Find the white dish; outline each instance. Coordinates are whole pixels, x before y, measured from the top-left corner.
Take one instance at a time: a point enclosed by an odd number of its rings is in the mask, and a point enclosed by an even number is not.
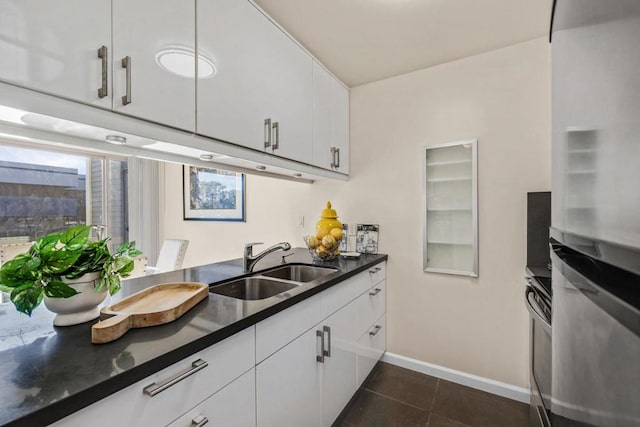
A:
[[[362,254],[358,252],[344,252],[340,254],[341,257],[346,258],[357,258]]]

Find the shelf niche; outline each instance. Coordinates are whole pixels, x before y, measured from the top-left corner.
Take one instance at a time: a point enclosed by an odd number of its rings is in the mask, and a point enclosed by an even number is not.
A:
[[[423,215],[424,223],[423,268],[425,272],[431,272],[478,277],[478,234],[477,211],[477,140],[468,140],[455,142],[424,148],[423,159],[424,211]]]

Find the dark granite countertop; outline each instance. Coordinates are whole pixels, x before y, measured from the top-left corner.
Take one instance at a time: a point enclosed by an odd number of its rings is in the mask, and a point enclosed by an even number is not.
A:
[[[284,309],[387,259],[386,255],[363,255],[356,259],[340,259],[320,264],[336,267],[339,271],[311,284],[304,285],[282,296],[253,301],[245,301],[210,293],[208,297],[176,321],[165,325],[131,330],[121,338],[110,343],[97,345],[91,343],[91,327],[96,321],[68,327],[53,327],[52,320],[55,315],[42,306],[35,310],[31,318],[16,311],[12,304],[0,305],[0,425],[40,426],[49,424],[114,393],[170,365],[218,342]],[[177,271],[123,281],[123,291],[111,298],[112,303],[144,288],[161,283],[186,281],[213,284],[243,275],[241,258]],[[282,252],[275,252],[256,264],[254,272],[280,264]],[[307,249],[296,247],[294,256],[287,257],[287,263],[313,263]]]

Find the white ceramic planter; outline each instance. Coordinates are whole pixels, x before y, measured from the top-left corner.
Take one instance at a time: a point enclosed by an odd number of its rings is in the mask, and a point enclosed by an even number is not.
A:
[[[47,309],[57,314],[53,322],[55,326],[68,326],[83,323],[99,317],[100,313],[98,306],[104,301],[107,295],[107,289],[97,292],[94,288],[99,278],[99,273],[87,273],[79,279],[71,280],[64,279],[65,282],[79,293],[69,298],[51,298],[44,295],[44,303]]]

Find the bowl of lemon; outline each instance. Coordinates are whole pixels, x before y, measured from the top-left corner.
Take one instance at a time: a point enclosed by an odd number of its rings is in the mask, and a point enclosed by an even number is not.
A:
[[[327,202],[326,208],[322,211],[320,220],[316,223],[316,234],[304,237],[304,241],[314,260],[319,261],[327,261],[335,259],[340,253],[338,249],[343,236],[342,224],[338,221],[336,212],[332,207],[330,202]]]

